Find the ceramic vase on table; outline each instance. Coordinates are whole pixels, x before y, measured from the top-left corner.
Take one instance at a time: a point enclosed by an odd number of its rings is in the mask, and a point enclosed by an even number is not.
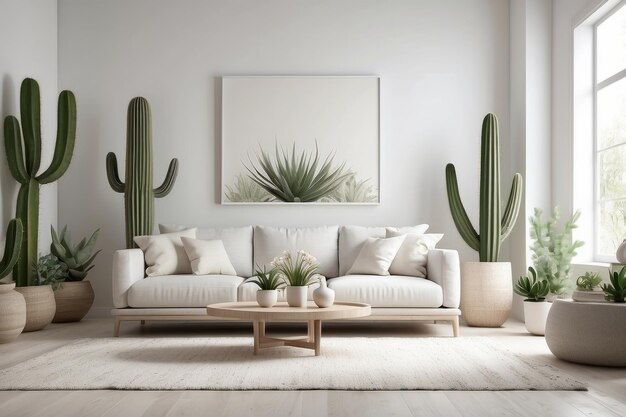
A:
[[[256,294],[256,298],[257,302],[261,307],[268,308],[273,306],[277,303],[278,297],[278,290],[258,290]]]
[[[56,311],[56,303],[51,285],[43,285],[41,286],[19,287],[15,289],[24,296],[26,304],[26,323],[23,332],[37,331],[42,329],[52,322],[54,316]]]
[[[20,335],[25,326],[26,320],[26,304],[24,298],[19,292],[15,291],[15,283],[0,284],[0,344],[10,342]]]
[[[626,240],[624,240],[617,249],[616,252],[616,259],[617,259],[619,263],[623,265],[626,264]]]
[[[321,308],[331,307],[334,303],[335,297],[335,291],[327,287],[326,280],[322,279],[320,282],[320,286],[313,293],[313,298],[316,305]]]
[[[307,304],[308,286],[286,286],[286,296],[288,305],[292,307],[297,307],[306,308]]]
[[[62,283],[60,287],[54,292],[54,296],[56,303],[56,312],[53,319],[53,323],[74,322],[78,322],[87,314],[93,303],[95,296],[92,285],[89,281],[77,281],[73,282],[67,281]]]

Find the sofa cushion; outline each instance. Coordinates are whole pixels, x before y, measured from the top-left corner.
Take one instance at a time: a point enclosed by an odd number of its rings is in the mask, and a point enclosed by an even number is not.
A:
[[[338,226],[327,226],[308,228],[291,228],[256,226],[254,230],[254,263],[259,266],[268,265],[276,257],[280,256],[284,250],[295,252],[302,249],[318,259],[320,266],[318,273],[327,277],[336,277],[338,273]]]
[[[143,308],[172,307],[205,307],[209,304],[223,302],[230,302],[237,301],[237,289],[244,279],[236,276],[218,275],[207,275],[203,276],[189,275],[168,275],[170,276],[149,277],[135,283],[128,291],[128,303],[130,307]]]
[[[442,306],[443,300],[443,292],[441,286],[424,278],[401,276],[387,276],[383,277],[368,275],[347,275],[328,280],[328,286],[336,292],[336,300],[341,301],[366,303],[374,307],[402,307],[437,308]]]
[[[181,239],[191,265],[192,272],[196,275],[206,275],[210,274],[229,275],[236,276],[237,274],[229,259],[221,240],[209,240],[193,239],[182,237]]]
[[[389,269],[389,273],[393,275],[402,275],[418,277],[426,277],[427,273],[427,266],[428,252],[436,247],[436,245],[442,238],[444,234],[418,234],[410,233],[406,234],[391,228],[387,228],[387,238],[401,236],[405,236],[405,239],[397,253]]]
[[[176,232],[168,233],[159,235],[135,236],[134,241],[144,253],[144,258],[147,266],[146,275],[150,277],[175,274],[182,274],[191,273],[191,267],[189,259],[185,251],[181,238],[183,237],[196,238],[196,228]]]
[[[196,239],[207,240],[222,240],[229,259],[239,276],[244,277],[249,277],[253,275],[253,250],[252,246],[253,236],[253,226],[247,226],[243,227],[221,228],[198,228],[196,234]],[[159,229],[161,233],[165,233],[187,229],[185,226],[159,224]]]
[[[346,226],[342,226],[339,230],[338,248],[339,268],[339,275],[345,275],[354,263],[360,251],[362,245],[369,237],[378,238],[386,238],[386,227],[380,227]],[[428,224],[422,224],[411,227],[403,227],[396,229],[403,233],[411,233],[422,234],[428,229]],[[331,277],[329,274],[325,276]]]
[[[369,238],[361,245],[361,249],[355,261],[351,267],[347,272],[347,275],[357,275],[361,274],[389,276],[389,268],[404,241],[405,236],[385,238]]]

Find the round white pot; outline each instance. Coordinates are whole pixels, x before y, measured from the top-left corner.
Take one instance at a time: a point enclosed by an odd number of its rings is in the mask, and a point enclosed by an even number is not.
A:
[[[306,308],[307,304],[308,286],[286,286],[286,296],[288,305],[292,307],[301,307]]]
[[[277,303],[278,297],[278,290],[258,290],[256,294],[256,299],[258,304],[262,307],[268,308],[273,306]]]
[[[320,282],[320,287],[313,291],[313,299],[316,305],[321,308],[326,308],[331,306],[334,304],[335,296],[335,291],[327,287],[326,280],[322,279]]]
[[[524,301],[524,309],[525,327],[532,334],[541,336],[545,335],[545,331],[547,318],[553,303],[544,301],[542,302],[528,301]]]
[[[511,262],[464,262],[461,266],[461,309],[463,317],[469,326],[486,327],[500,327],[508,318],[511,311],[513,294],[511,266]]]

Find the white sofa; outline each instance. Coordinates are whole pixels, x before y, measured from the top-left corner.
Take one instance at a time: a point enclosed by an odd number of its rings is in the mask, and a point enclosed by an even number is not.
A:
[[[281,228],[261,226],[212,229],[200,227],[197,231],[197,239],[220,239],[238,276],[214,275],[172,275],[146,278],[143,252],[139,249],[117,250],[114,255],[112,276],[114,333],[118,337],[121,321],[174,320],[224,320],[207,316],[206,306],[211,303],[255,300],[256,285],[248,282],[254,271],[254,265],[265,265],[285,250],[305,250],[315,256],[320,264],[320,274],[326,277],[328,286],[336,292],[336,300],[367,303],[372,306],[372,314],[362,320],[387,320],[391,321],[422,320],[447,322],[452,325],[454,335],[458,337],[458,327],[460,295],[460,271],[458,254],[455,250],[435,249],[428,252],[426,278],[403,276],[345,275],[357,256],[361,246],[368,237],[385,237],[386,229],[382,227],[330,226],[307,228]],[[162,232],[182,230],[181,226],[160,226]],[[309,293],[310,300],[315,286],[311,286]]]

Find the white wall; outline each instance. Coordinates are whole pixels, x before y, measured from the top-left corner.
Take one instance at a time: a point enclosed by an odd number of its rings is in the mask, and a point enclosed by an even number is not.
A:
[[[269,224],[276,225],[354,224],[377,225],[431,223],[431,230],[446,233],[442,246],[458,248],[464,261],[478,258],[461,240],[450,217],[445,192],[444,166],[448,161],[456,163],[462,195],[470,216],[477,220],[480,131],[482,118],[488,111],[498,114],[501,122],[504,184],[510,183],[509,162],[509,2],[499,0],[395,1],[294,1],[290,0],[254,1],[133,1],[59,0],[59,87],[75,90],[78,102],[78,134],[74,164],[59,185],[59,224],[68,224],[77,237],[102,227],[99,246],[104,249],[91,276],[97,294],[96,308],[110,307],[110,262],[113,250],[124,246],[123,198],[108,187],[104,164],[106,152],[113,151],[124,161],[126,105],[133,96],[142,95],[151,100],[154,122],[155,182],[161,182],[170,157],[180,158],[180,174],[171,195],[156,202],[157,222],[211,225]],[[219,205],[219,76],[235,74],[372,74],[381,76],[381,205],[373,207],[248,207]]]
[[[22,80],[28,76],[37,80],[40,86],[42,111],[41,116],[43,143],[42,172],[48,167],[52,159],[56,133],[56,110],[58,94],[57,79],[57,0],[40,1],[36,0],[0,0],[0,115],[3,123],[5,116],[12,115],[19,116],[19,91]],[[3,138],[0,149],[0,242],[3,242],[8,221],[15,216],[15,203],[19,186],[10,173],[7,164]],[[50,239],[50,225],[56,225],[57,217],[57,184],[42,186],[40,198],[39,250],[49,252]]]

